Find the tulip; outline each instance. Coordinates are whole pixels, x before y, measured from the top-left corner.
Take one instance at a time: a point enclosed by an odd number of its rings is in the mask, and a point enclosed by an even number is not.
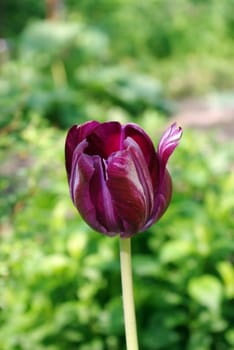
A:
[[[120,259],[126,344],[127,350],[138,350],[138,343],[134,301],[131,259],[131,247],[130,242],[133,235],[148,228],[162,216],[170,203],[172,192],[172,183],[170,175],[166,167],[169,158],[178,144],[182,134],[182,129],[173,124],[163,133],[156,151],[150,138],[140,126],[130,123],[123,125],[117,122],[110,122],[100,123],[96,121],[91,121],[78,126],[72,126],[68,132],[65,147],[66,168],[72,201],[86,222],[94,229],[109,236],[120,235]]]
[[[173,124],[163,133],[156,151],[150,138],[141,127],[133,123],[122,125],[117,121],[100,123],[96,121],[90,121],[78,126],[74,125],[70,129],[66,137],[65,152],[66,168],[72,201],[85,221],[95,230],[109,236],[119,234],[121,238],[127,238],[147,229],[163,215],[170,203],[172,192],[172,184],[171,177],[166,167],[168,159],[178,144],[182,134],[182,129]]]

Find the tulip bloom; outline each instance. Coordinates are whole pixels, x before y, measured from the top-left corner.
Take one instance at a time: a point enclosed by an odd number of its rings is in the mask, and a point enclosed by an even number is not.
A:
[[[150,138],[141,127],[136,124],[130,123],[122,125],[118,122],[108,122],[100,123],[96,121],[90,121],[78,126],[72,126],[68,132],[66,140],[65,151],[66,167],[72,201],[85,221],[95,230],[110,236],[118,234],[124,239],[147,229],[163,215],[167,208],[171,199],[172,189],[172,184],[170,175],[166,168],[168,159],[178,144],[183,131],[174,124],[163,133],[156,151]]]

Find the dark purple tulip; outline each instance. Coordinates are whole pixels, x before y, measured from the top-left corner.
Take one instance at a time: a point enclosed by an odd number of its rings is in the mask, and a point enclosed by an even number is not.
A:
[[[65,149],[66,167],[71,196],[74,204],[85,221],[94,229],[109,236],[113,236],[119,233],[121,237],[129,237],[148,228],[164,214],[171,200],[172,188],[171,178],[166,168],[168,159],[178,144],[183,131],[174,124],[163,133],[156,151],[150,138],[140,126],[132,123],[122,125],[118,122],[110,122],[100,123],[96,121],[90,121],[80,125],[71,127],[67,135]]]

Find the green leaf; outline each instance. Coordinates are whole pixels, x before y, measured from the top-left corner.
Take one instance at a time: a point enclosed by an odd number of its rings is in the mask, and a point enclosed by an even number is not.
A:
[[[161,250],[160,256],[160,260],[165,263],[172,262],[174,262],[185,258],[194,252],[195,250],[194,244],[192,242],[183,240],[173,240],[175,241],[170,241],[164,244],[164,245]]]
[[[234,268],[232,264],[228,261],[224,261],[219,263],[217,268],[224,282],[224,287],[226,296],[231,299],[232,298],[234,298]]]
[[[215,277],[211,275],[202,275],[204,276],[196,277],[192,278],[189,282],[188,287],[188,291],[191,297],[198,303],[203,306],[207,307],[210,311],[214,311],[215,312],[219,310],[223,295],[223,291],[222,286],[219,280]]]

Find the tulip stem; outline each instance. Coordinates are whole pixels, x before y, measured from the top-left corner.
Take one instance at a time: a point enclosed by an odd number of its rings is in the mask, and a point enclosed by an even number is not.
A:
[[[138,350],[137,329],[136,324],[135,309],[134,304],[133,285],[132,276],[131,253],[131,238],[123,238],[125,239],[120,238],[120,254],[121,276],[122,285],[123,307],[124,312],[125,334],[126,338],[127,350]]]

